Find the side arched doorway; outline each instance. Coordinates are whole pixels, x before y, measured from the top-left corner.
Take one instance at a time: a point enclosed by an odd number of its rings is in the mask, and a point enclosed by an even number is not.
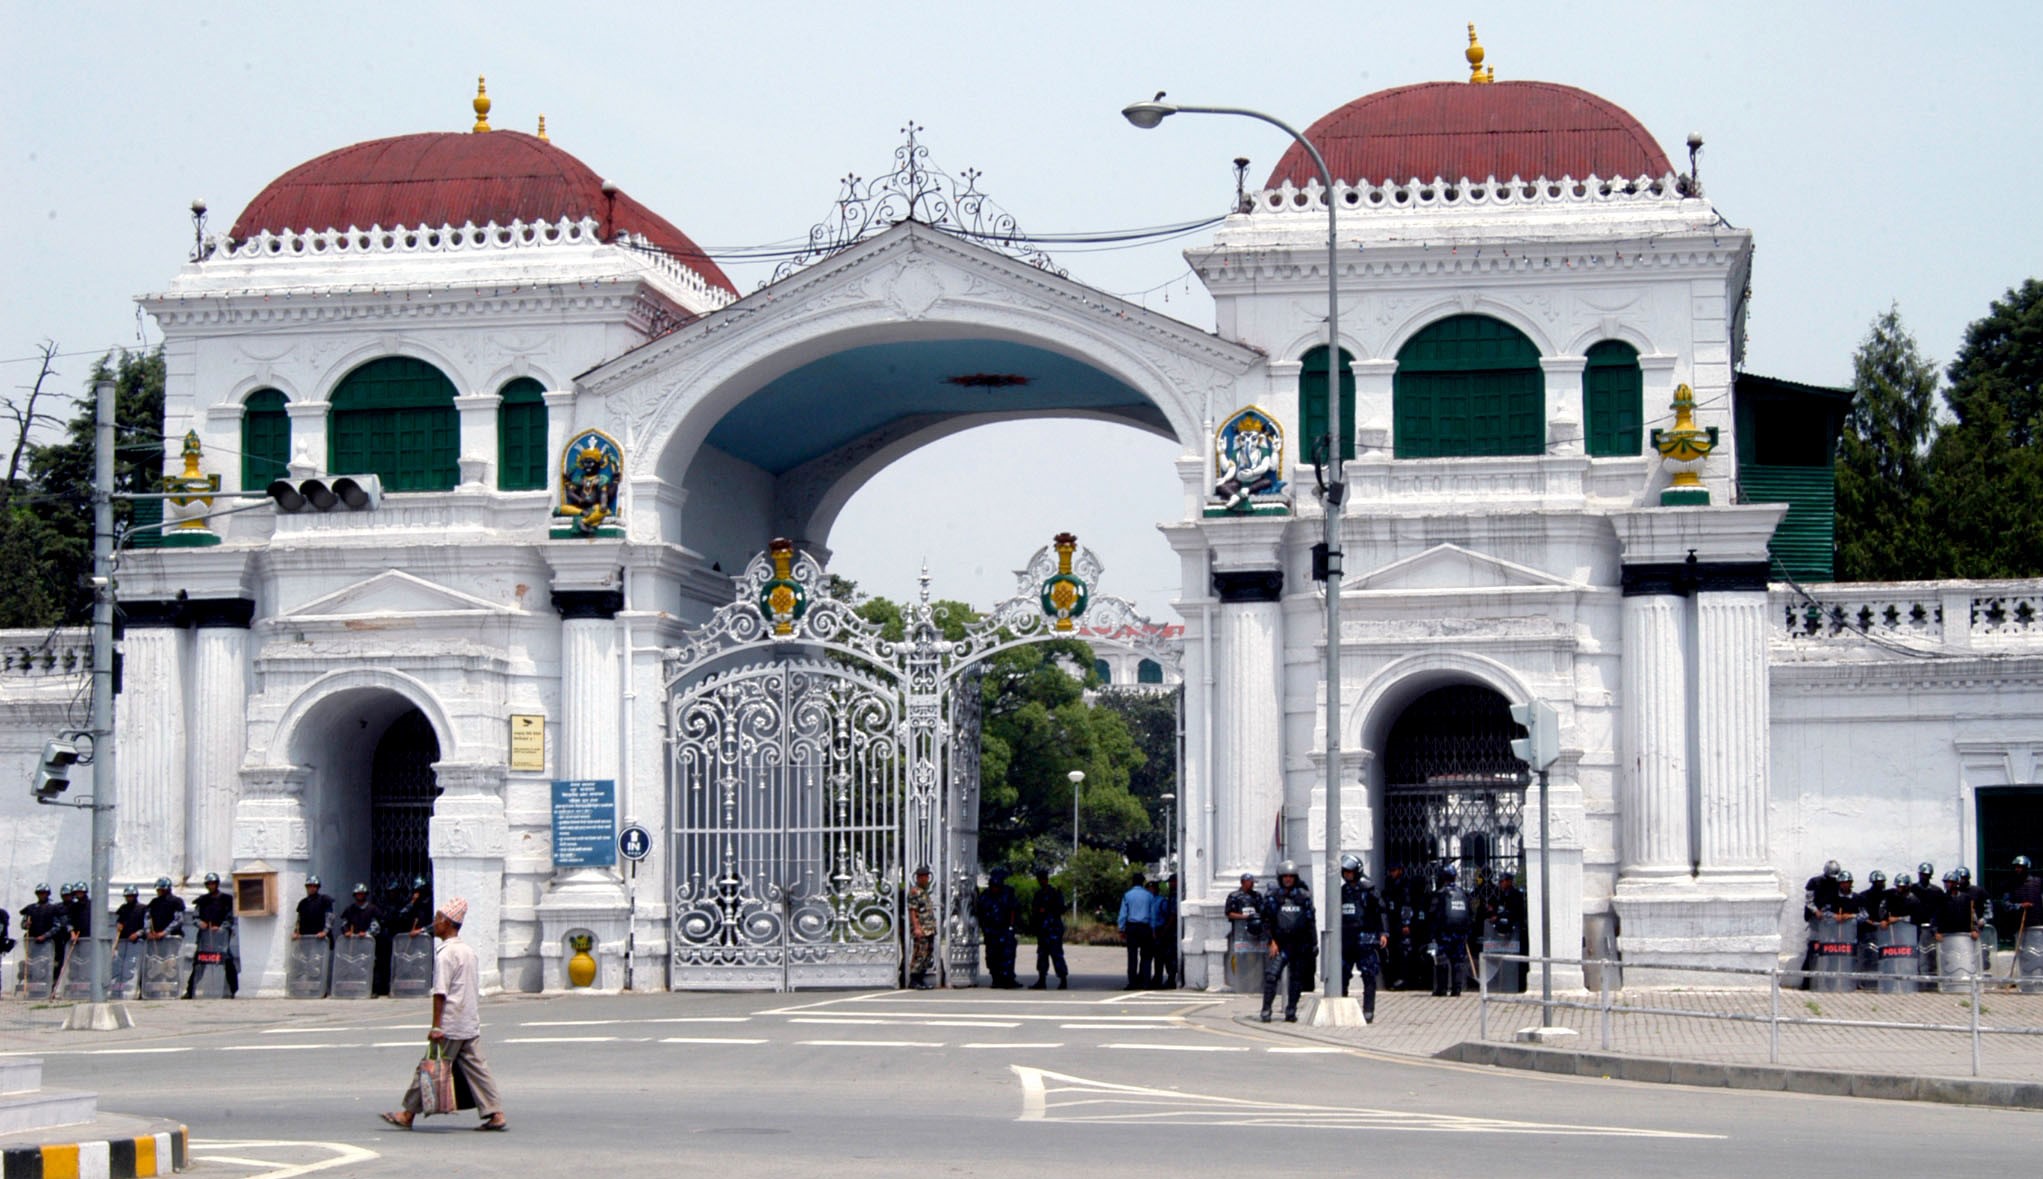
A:
[[[1393,722],[1384,749],[1384,819],[1386,864],[1401,864],[1426,879],[1443,863],[1455,862],[1467,887],[1492,880],[1508,869],[1523,878],[1524,856],[1521,820],[1525,798],[1524,766],[1511,754],[1510,741],[1517,733],[1504,696],[1481,684],[1465,683],[1436,688],[1413,700]]]
[[[429,831],[434,802],[439,792],[433,765],[440,757],[439,742],[430,722],[420,710],[413,708],[394,719],[377,742],[371,762],[369,788],[369,871],[372,884],[382,898],[407,896],[413,878],[431,878]]]

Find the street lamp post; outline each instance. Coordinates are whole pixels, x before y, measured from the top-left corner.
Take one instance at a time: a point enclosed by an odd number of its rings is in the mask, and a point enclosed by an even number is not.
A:
[[[1326,467],[1332,472],[1319,489],[1323,503],[1326,586],[1325,601],[1325,827],[1327,834],[1321,898],[1328,904],[1338,895],[1341,819],[1340,768],[1340,583],[1342,572],[1341,518],[1345,489],[1341,431],[1339,364],[1340,357],[1337,223],[1333,176],[1320,151],[1301,132],[1269,114],[1246,108],[1184,105],[1163,102],[1161,91],[1155,100],[1130,104],[1121,113],[1137,128],[1152,129],[1168,116],[1180,113],[1231,115],[1259,120],[1282,130],[1304,149],[1319,172],[1327,214],[1327,348]],[[1343,1007],[1340,993],[1341,967],[1338,921],[1329,919],[1322,943],[1322,1000],[1314,1019],[1318,1023],[1360,1023],[1351,999]]]
[[[1071,866],[1068,877],[1072,893],[1072,929],[1076,929],[1079,911],[1076,863],[1079,846],[1080,817],[1079,806],[1082,784],[1086,776],[1083,770],[1068,771],[1067,777],[1072,787],[1073,798],[1072,802],[1073,828]]]

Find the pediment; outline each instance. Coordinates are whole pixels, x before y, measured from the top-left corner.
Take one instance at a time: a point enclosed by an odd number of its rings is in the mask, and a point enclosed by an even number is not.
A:
[[[1445,542],[1423,552],[1387,564],[1343,582],[1345,591],[1406,591],[1490,589],[1559,589],[1572,590],[1582,588],[1575,582],[1526,566],[1477,552]]]
[[[408,617],[516,613],[504,605],[446,587],[399,570],[389,570],[313,600],[282,614],[280,618],[298,620],[401,616]]]

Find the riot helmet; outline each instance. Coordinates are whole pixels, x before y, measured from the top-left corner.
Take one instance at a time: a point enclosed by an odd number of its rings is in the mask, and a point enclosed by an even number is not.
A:
[[[203,883],[207,885],[216,885],[220,883],[221,879],[218,873],[214,872],[207,872],[203,879]]]
[[[128,897],[139,897],[139,888],[134,885],[129,885],[124,887],[123,892],[123,896]]]
[[[1458,876],[1458,867],[1454,863],[1450,862],[1442,865],[1440,869],[1440,875],[1442,879],[1450,882],[1456,880]]]
[[[1362,866],[1359,858],[1352,854],[1344,854],[1340,861],[1340,869],[1345,872],[1349,871],[1360,872]]]
[[[2025,855],[2018,855],[2013,859],[2012,866],[2020,872],[2027,873],[2032,867],[2032,862],[2029,856]]]
[[[1923,861],[1917,865],[1917,873],[1920,881],[1927,884],[1934,879],[1934,865],[1928,861]]]
[[[1843,872],[1840,863],[1834,859],[1826,861],[1823,867],[1823,875],[1827,877],[1836,878]]]
[[[1280,866],[1277,874],[1280,881],[1288,876],[1296,880],[1299,875],[1297,867],[1294,861],[1286,860]]]
[[[1882,870],[1874,869],[1869,874],[1869,883],[1875,885],[1884,885],[1887,880],[1887,876]]]
[[[1962,886],[1970,886],[1972,878],[1969,868],[1962,865],[1954,869],[1953,874],[1958,883]]]
[[[49,884],[45,882],[37,884],[33,891],[40,895],[47,895],[51,890]]]
[[[169,890],[172,886],[172,881],[166,876],[157,878],[154,887],[158,890]]]
[[[368,894],[370,890],[367,884],[359,881],[354,887],[352,891],[355,896],[363,896]]]
[[[321,887],[321,881],[319,876],[315,875],[306,877],[305,886],[314,888]]]
[[[1839,884],[1844,885],[1848,885],[1854,883],[1854,876],[1848,871],[1841,871],[1836,878]]]
[[[1246,885],[1253,885],[1256,879],[1255,873],[1249,872],[1244,872],[1240,874],[1239,883]]]
[[[411,886],[412,891],[423,891],[427,886],[427,882],[423,876],[416,876],[412,879]]]

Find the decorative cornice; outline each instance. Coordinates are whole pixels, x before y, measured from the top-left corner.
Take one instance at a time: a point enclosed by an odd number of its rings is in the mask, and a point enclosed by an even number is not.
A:
[[[1355,185],[1336,180],[1333,190],[1335,207],[1341,212],[1395,213],[1434,209],[1477,209],[1486,208],[1686,206],[1707,211],[1708,204],[1687,191],[1687,181],[1672,172],[1662,177],[1600,178],[1593,173],[1582,180],[1572,178],[1524,180],[1516,176],[1501,181],[1492,176],[1481,181],[1413,178],[1401,183]],[[1316,178],[1301,187],[1287,180],[1283,185],[1249,194],[1251,217],[1323,215],[1327,210],[1326,188]]]

